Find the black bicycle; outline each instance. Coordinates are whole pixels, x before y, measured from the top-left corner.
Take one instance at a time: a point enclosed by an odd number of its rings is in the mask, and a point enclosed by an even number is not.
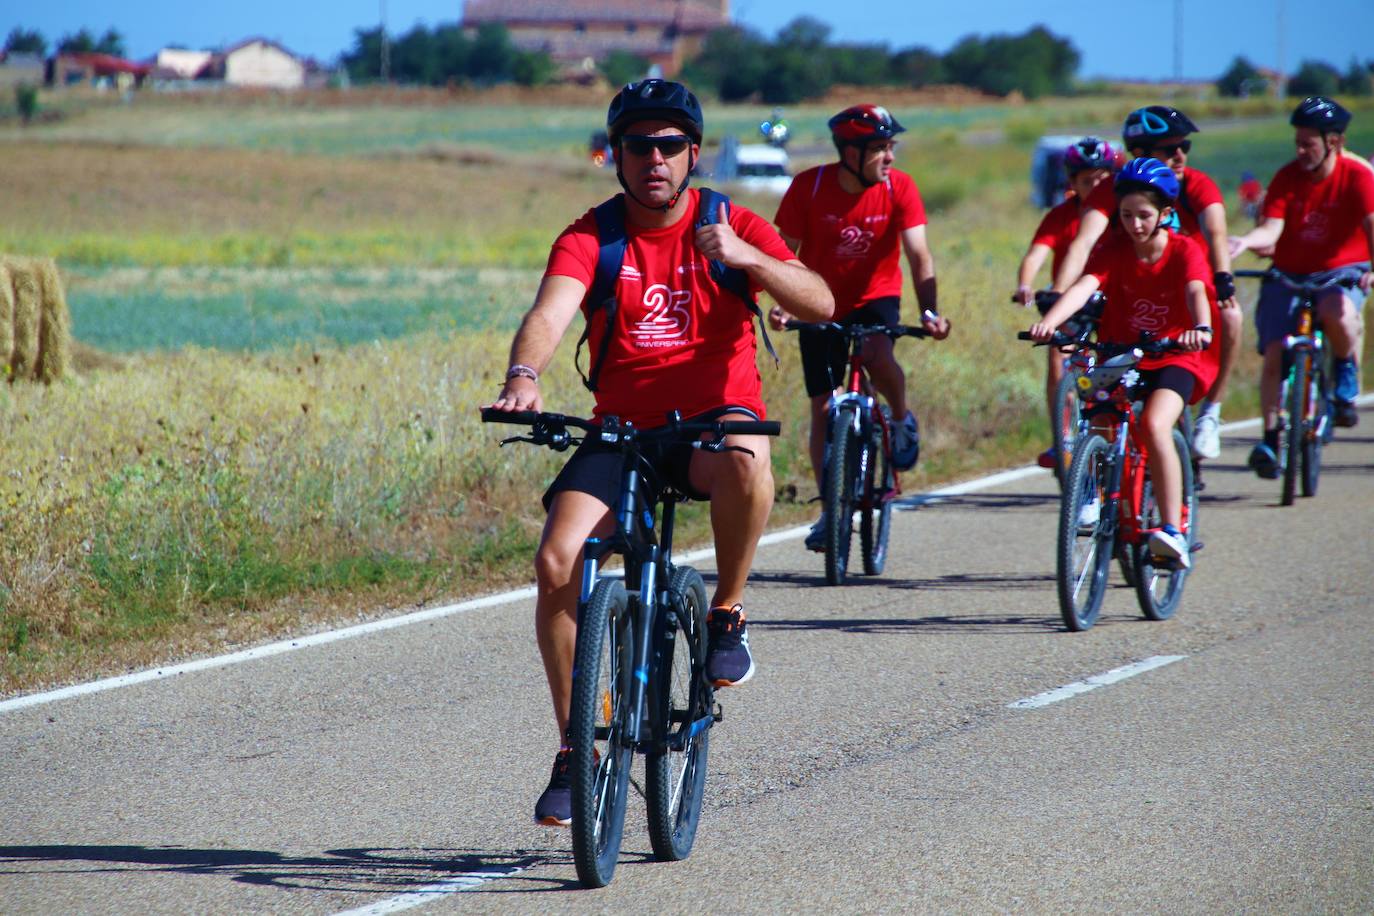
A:
[[[892,418],[887,405],[881,405],[873,392],[862,358],[862,340],[873,335],[885,335],[894,340],[903,337],[928,337],[928,333],[920,326],[850,325],[833,322],[812,323],[790,320],[785,325],[788,330],[810,329],[844,336],[849,346],[848,369],[844,390],[833,395],[828,406],[825,455],[822,477],[822,503],[827,525],[825,535],[825,574],[829,585],[843,585],[847,576],[855,511],[860,514],[860,533],[864,574],[880,575],[885,567],[893,501],[902,493],[892,458]]]
[[[572,431],[580,431],[622,451],[625,457],[614,535],[588,539],[585,545],[574,664],[570,718],[573,851],[578,877],[589,888],[610,883],[620,850],[633,753],[645,755],[645,791],[651,847],[660,862],[687,858],[694,843],[702,805],[711,727],[723,717],[705,676],[707,593],[699,572],[671,562],[675,505],[688,497],[662,481],[641,452],[645,444],[681,442],[712,452],[747,449],[725,443],[727,434],[777,436],[781,425],[772,421],[684,421],[674,412],[665,426],[644,430],[610,416],[594,422],[553,413],[500,411],[486,407],[482,420],[530,426],[530,435],[507,438],[501,443],[528,442],[561,451],[581,441]],[[624,578],[603,575],[605,560],[619,554],[624,564]]]
[[[1300,298],[1296,333],[1284,337],[1283,367],[1278,407],[1279,445],[1277,455],[1282,480],[1281,505],[1291,506],[1299,489],[1304,497],[1314,496],[1317,491],[1323,444],[1331,438],[1332,428],[1329,356],[1323,331],[1315,322],[1315,300],[1319,294],[1335,286],[1354,287],[1355,280],[1333,277],[1321,283],[1298,282],[1278,269],[1263,270],[1237,270],[1234,275],[1279,283]]]

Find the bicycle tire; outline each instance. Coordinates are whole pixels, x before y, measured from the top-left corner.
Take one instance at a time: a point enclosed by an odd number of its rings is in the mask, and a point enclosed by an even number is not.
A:
[[[1301,496],[1312,497],[1317,494],[1325,433],[1331,421],[1328,410],[1329,400],[1325,370],[1319,365],[1313,368],[1312,381],[1309,387],[1310,420],[1305,423],[1302,450]]]
[[[1281,443],[1282,479],[1281,506],[1292,506],[1297,490],[1297,479],[1301,461],[1304,420],[1303,406],[1310,377],[1310,358],[1303,353],[1296,357],[1289,377],[1284,395],[1287,417],[1286,423],[1280,425],[1285,437]]]
[[[712,690],[705,680],[707,594],[701,575],[689,566],[674,569],[667,590],[668,605],[660,610],[655,645],[655,669],[651,683],[657,730],[655,736],[662,747],[647,754],[645,788],[649,836],[655,857],[660,861],[679,861],[690,855],[700,820],[709,751],[710,727],[693,734],[693,724],[712,714]],[[666,742],[678,735],[684,739],[682,750],[674,751]]]
[[[1146,618],[1155,621],[1166,620],[1173,616],[1180,602],[1189,568],[1156,567],[1146,544],[1142,543],[1134,548],[1136,564],[1135,588],[1140,609]],[[1198,520],[1197,513],[1198,503],[1188,445],[1183,433],[1176,428],[1173,432],[1174,447],[1179,456],[1181,468],[1181,481],[1188,521],[1186,536],[1189,549],[1197,542]],[[1143,488],[1141,503],[1140,531],[1155,528],[1161,523],[1151,481],[1147,479]]]
[[[1077,384],[1079,373],[1067,367],[1057,385],[1054,400],[1054,407],[1051,411],[1051,428],[1057,451],[1057,461],[1054,471],[1055,478],[1062,489],[1072,462],[1074,444],[1079,434],[1081,418],[1081,403]]]
[[[622,838],[633,748],[622,738],[628,712],[632,661],[632,640],[628,596],[621,580],[603,579],[597,583],[590,598],[580,610],[570,714],[572,813],[572,842],[577,875],[586,887],[602,887],[610,882],[617,862]]]
[[[1115,537],[1114,514],[1117,510],[1117,500],[1108,498],[1105,483],[1112,459],[1111,445],[1101,436],[1095,433],[1078,442],[1062,496],[1057,546],[1056,579],[1062,618],[1070,631],[1084,631],[1097,621],[1105,593]],[[1084,494],[1090,490],[1102,501],[1097,523],[1088,531],[1080,530],[1079,515],[1084,502]]]
[[[827,519],[825,547],[825,574],[828,585],[841,585],[845,583],[852,538],[856,460],[862,445],[855,430],[855,407],[847,406],[837,411],[832,427],[825,473],[825,508]]]
[[[892,465],[890,452],[884,448],[883,429],[874,423],[862,482],[863,496],[861,512],[860,537],[864,574],[872,576],[880,575],[884,571],[888,550],[892,512],[892,495],[895,488],[895,471]],[[889,429],[892,427],[889,409],[884,405],[882,410]]]

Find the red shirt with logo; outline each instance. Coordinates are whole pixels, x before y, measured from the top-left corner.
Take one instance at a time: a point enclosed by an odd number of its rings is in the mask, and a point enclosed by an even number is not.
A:
[[[1275,267],[1288,273],[1307,274],[1370,261],[1370,252],[1362,224],[1367,215],[1374,212],[1374,171],[1342,156],[1331,174],[1318,182],[1295,160],[1279,170],[1268,187],[1262,212],[1264,218],[1284,219],[1284,227],[1275,247],[1273,262]]]
[[[1070,197],[1047,212],[1040,223],[1031,241],[1031,245],[1044,245],[1052,250],[1052,273],[1057,274],[1059,265],[1061,261],[1078,232],[1083,207],[1083,203],[1078,197]]]
[[[807,170],[796,176],[780,204],[774,221],[784,235],[800,241],[800,260],[825,279],[835,297],[835,320],[840,320],[866,302],[883,297],[901,297],[902,287],[900,232],[927,223],[925,209],[914,181],[905,173],[892,168],[888,180],[854,194],[844,190],[839,181],[839,166],[832,163]]]
[[[1208,286],[1211,271],[1202,248],[1180,236],[1169,234],[1164,252],[1155,263],[1147,263],[1138,258],[1129,238],[1121,233],[1110,243],[1097,249],[1090,258],[1086,273],[1095,276],[1108,299],[1099,329],[1099,340],[1130,345],[1138,341],[1142,332],[1149,332],[1157,338],[1177,338],[1196,324],[1187,302],[1186,285],[1194,279]],[[1202,398],[1215,380],[1218,369],[1219,347],[1215,345],[1205,351],[1148,356],[1141,361],[1141,368],[1149,369],[1167,365],[1182,366],[1195,377],[1194,402]],[[1209,294],[1210,325],[1217,327],[1217,307]]]
[[[667,412],[677,409],[685,418],[727,405],[743,406],[764,417],[752,314],[743,300],[711,279],[708,259],[696,248],[694,239],[699,207],[699,191],[689,188],[689,213],[667,228],[645,228],[626,222],[627,247],[615,291],[619,303],[596,393],[595,417],[613,415],[647,429],[664,424]],[[600,248],[594,211],[590,210],[560,234],[551,251],[545,276],[566,276],[592,287]],[[767,221],[745,208],[732,204],[729,222],[738,237],[783,262],[797,259]],[[584,366],[596,360],[607,331],[604,308],[592,313],[586,300],[581,307],[590,322]]]

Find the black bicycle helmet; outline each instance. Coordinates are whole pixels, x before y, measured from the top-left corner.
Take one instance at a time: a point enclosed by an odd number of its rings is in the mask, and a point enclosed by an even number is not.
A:
[[[1303,127],[1317,130],[1323,133],[1333,132],[1344,133],[1352,118],[1351,112],[1333,100],[1323,96],[1310,96],[1303,99],[1295,109],[1290,118],[1290,124],[1295,127]]]
[[[611,101],[607,116],[607,131],[612,145],[616,145],[628,125],[642,120],[666,120],[679,125],[694,143],[700,144],[704,133],[704,119],[701,106],[695,95],[682,84],[657,78],[651,78],[628,84],[621,89]]]
[[[1201,130],[1185,115],[1173,107],[1162,105],[1151,105],[1131,112],[1124,121],[1122,132],[1123,140],[1128,149],[1132,149],[1150,146],[1155,139],[1170,136],[1184,136]]]

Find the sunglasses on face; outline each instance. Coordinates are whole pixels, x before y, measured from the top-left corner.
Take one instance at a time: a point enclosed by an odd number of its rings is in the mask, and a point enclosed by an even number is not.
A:
[[[687,150],[691,142],[690,138],[682,135],[653,136],[633,135],[625,135],[622,139],[624,149],[635,156],[644,157],[650,155],[653,149],[657,149],[665,159],[674,157]]]
[[[1191,140],[1186,139],[1174,144],[1157,145],[1152,148],[1152,154],[1163,154],[1169,157],[1174,156],[1177,152],[1182,151],[1185,155],[1191,152]]]

